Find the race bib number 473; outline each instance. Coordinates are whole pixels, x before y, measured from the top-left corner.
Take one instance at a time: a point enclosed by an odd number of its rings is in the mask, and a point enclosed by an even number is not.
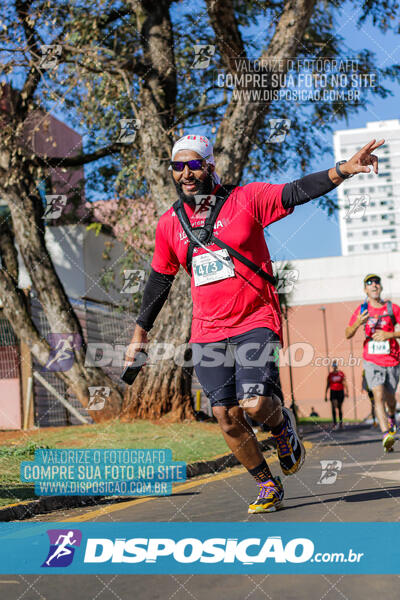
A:
[[[201,254],[194,257],[192,262],[193,266],[193,271],[195,286],[199,286],[227,278],[235,276],[234,266],[227,251],[224,248],[213,253],[224,260],[218,260],[208,253]]]

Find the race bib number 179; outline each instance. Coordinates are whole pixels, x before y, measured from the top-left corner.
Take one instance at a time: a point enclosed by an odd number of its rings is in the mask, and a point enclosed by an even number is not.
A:
[[[384,340],[386,341],[369,341],[368,344],[368,353],[371,354],[390,354],[390,345],[389,340]]]

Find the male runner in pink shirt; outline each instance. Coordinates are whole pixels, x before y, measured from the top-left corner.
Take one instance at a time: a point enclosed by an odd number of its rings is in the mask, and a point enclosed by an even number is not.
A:
[[[396,425],[395,416],[396,405],[395,394],[400,374],[400,349],[396,339],[400,337],[400,332],[394,330],[395,323],[400,321],[400,309],[398,305],[381,299],[382,286],[380,277],[375,274],[369,274],[364,279],[364,288],[368,301],[356,309],[351,317],[345,333],[348,339],[352,337],[360,327],[364,326],[365,337],[363,347],[364,370],[368,387],[373,393],[378,420],[383,436],[383,445],[386,452],[392,451],[395,440]],[[385,402],[388,410],[388,417],[385,411]]]
[[[194,368],[201,385],[210,400],[212,408],[228,446],[258,483],[258,497],[249,507],[249,513],[270,512],[281,508],[284,493],[280,477],[273,477],[258,445],[256,437],[244,417],[243,410],[253,419],[268,426],[275,438],[281,469],[285,475],[292,475],[302,467],[305,454],[304,446],[297,435],[295,421],[291,411],[282,406],[277,357],[281,340],[281,317],[277,292],[274,286],[270,257],[264,236],[264,227],[292,213],[295,207],[327,193],[353,174],[370,171],[369,164],[377,174],[378,158],[371,153],[385,142],[373,140],[349,160],[337,163],[336,167],[284,184],[257,182],[241,186],[222,185],[216,173],[212,145],[204,135],[185,135],[173,146],[171,169],[178,197],[174,205],[161,216],[156,229],[156,241],[151,273],[143,294],[142,305],[126,360],[130,363],[136,354],[148,341],[147,335],[164,303],[175,275],[181,266],[191,275],[191,292],[193,301],[192,342]]]

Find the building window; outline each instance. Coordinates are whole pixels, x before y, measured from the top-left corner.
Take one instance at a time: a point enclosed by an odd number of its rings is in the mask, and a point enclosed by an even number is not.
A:
[[[354,245],[349,245],[348,247],[348,251],[350,252],[354,251]]]
[[[365,250],[369,250],[370,248],[370,244],[364,244],[363,247]]]

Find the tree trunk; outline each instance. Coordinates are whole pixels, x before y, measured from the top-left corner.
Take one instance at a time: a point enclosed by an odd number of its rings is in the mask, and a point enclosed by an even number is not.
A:
[[[136,14],[143,55],[143,61],[146,68],[146,73],[141,82],[139,94],[139,102],[140,108],[137,110],[141,125],[138,131],[140,147],[140,152],[145,170],[144,174],[146,182],[157,205],[159,214],[168,209],[171,204],[170,199],[176,194],[170,172],[168,171],[172,138],[171,129],[174,123],[177,86],[172,23],[170,17],[170,0],[128,0]]]
[[[86,347],[81,326],[69,302],[61,282],[56,274],[45,244],[43,223],[40,219],[40,201],[27,194],[23,188],[17,188],[12,189],[8,188],[5,193],[11,213],[15,238],[52,332],[55,333],[79,335],[82,342],[81,348],[74,348],[74,363],[68,371],[57,372],[57,376],[66,384],[84,407],[88,406],[90,395],[88,387],[97,386],[105,386],[110,388],[110,395],[102,411],[92,411],[93,420],[102,421],[119,416],[122,404],[122,395],[111,379],[101,370],[85,366]],[[18,267],[13,237],[7,226],[2,226],[1,231],[0,254],[2,258],[2,268],[0,272],[0,296],[3,301],[5,315],[11,323],[18,338],[24,340],[29,346],[33,355],[41,365],[45,365],[49,359],[51,349],[49,343],[42,339],[31,319],[25,299],[18,287]]]
[[[154,329],[150,336],[150,344],[155,342],[172,344],[175,350],[175,357],[156,362],[154,366],[145,366],[140,373],[132,387],[128,389],[124,399],[123,418],[127,420],[134,418],[143,418],[158,419],[167,413],[174,420],[181,420],[194,417],[192,403],[191,384],[193,368],[190,364],[190,351],[187,343],[190,337],[191,315],[191,300],[187,273],[180,272],[176,278],[166,303],[156,322]]]
[[[269,110],[270,102],[260,103],[250,102],[241,98],[236,102],[233,98],[227,108],[218,130],[214,148],[217,156],[216,167],[223,181],[227,183],[239,184],[253,144],[258,131],[262,125]],[[285,60],[296,56],[306,29],[309,23],[316,0],[286,0],[284,9],[276,26],[274,34],[267,48],[262,54],[261,59],[271,58],[285,62]]]

